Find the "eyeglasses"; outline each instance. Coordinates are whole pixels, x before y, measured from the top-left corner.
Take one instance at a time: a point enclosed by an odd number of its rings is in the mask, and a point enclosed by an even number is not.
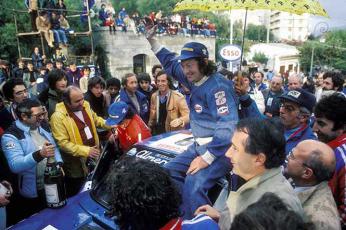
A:
[[[292,112],[298,110],[292,105],[281,103],[280,106],[280,108],[284,108],[287,112]]]
[[[292,160],[298,162],[302,164],[302,166],[306,167],[312,170],[313,170],[312,168],[303,161],[295,157],[294,152],[293,154],[293,149],[292,149],[287,156],[288,161],[289,160]]]
[[[46,117],[47,111],[44,106],[42,109],[42,112],[37,114],[32,114],[30,115],[36,118],[37,121],[39,117],[41,120],[43,118],[44,119]]]
[[[28,93],[28,90],[27,89],[24,89],[24,90],[13,93],[17,96],[21,96]]]

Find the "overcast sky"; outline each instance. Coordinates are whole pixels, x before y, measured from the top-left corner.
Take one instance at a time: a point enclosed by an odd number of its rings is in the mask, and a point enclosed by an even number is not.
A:
[[[319,31],[327,29],[336,28],[342,28],[346,29],[346,0],[319,0],[319,1],[326,10],[328,13],[330,17],[330,19],[322,17],[313,17],[313,19],[311,23],[311,26],[310,31],[314,31],[315,33],[319,33]]]

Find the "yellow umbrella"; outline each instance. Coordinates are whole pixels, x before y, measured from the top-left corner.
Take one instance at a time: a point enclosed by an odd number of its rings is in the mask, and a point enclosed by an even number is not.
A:
[[[240,9],[257,10],[274,10],[287,12],[295,14],[301,14],[305,13],[322,16],[328,17],[327,12],[323,8],[320,3],[316,0],[183,0],[178,2],[175,6],[174,10],[175,12],[187,10],[212,11],[219,11]]]
[[[242,50],[241,56],[240,63],[242,63],[243,57],[244,43],[246,27],[247,19],[247,10],[269,10],[282,11],[291,13],[296,14],[302,14],[306,13],[321,16],[328,17],[328,14],[318,1],[319,0],[182,0],[175,5],[174,12],[189,10],[210,11],[221,11],[241,9],[246,9],[241,51]]]

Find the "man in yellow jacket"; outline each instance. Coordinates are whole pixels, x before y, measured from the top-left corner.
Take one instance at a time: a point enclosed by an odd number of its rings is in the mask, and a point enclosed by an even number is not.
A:
[[[74,86],[69,86],[63,94],[63,102],[57,104],[54,112],[51,117],[50,123],[53,135],[61,151],[61,154],[64,161],[65,180],[67,193],[68,196],[72,196],[78,193],[84,182],[88,172],[87,163],[88,158],[91,159],[97,159],[100,153],[99,144],[99,139],[97,134],[96,127],[104,128],[108,128],[105,124],[105,120],[98,116],[92,111],[88,102],[84,101],[83,93],[80,89]]]

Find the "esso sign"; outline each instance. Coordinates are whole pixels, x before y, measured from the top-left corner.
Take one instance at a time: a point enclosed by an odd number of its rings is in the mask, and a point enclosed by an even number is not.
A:
[[[235,61],[239,59],[240,59],[241,55],[241,51],[240,47],[239,47],[235,45],[227,45],[223,47],[222,47],[219,53],[222,58],[227,61]]]

